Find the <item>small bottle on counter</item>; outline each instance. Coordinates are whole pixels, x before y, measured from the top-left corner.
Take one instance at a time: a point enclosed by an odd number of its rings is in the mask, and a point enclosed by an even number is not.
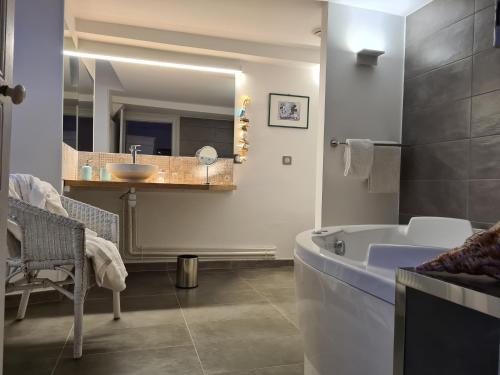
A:
[[[157,174],[156,178],[156,182],[159,183],[163,183],[167,182],[165,180],[166,175],[164,171],[165,170],[160,170]]]
[[[111,181],[111,175],[107,169],[106,167],[101,167],[99,171],[100,175],[100,180],[103,181]]]
[[[81,167],[81,179],[87,181],[91,181],[92,179],[92,168],[90,164],[90,160],[87,160],[85,165]]]

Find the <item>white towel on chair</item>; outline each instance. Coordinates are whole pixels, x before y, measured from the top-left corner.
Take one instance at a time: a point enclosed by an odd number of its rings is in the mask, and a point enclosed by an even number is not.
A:
[[[367,179],[369,176],[372,168],[374,155],[374,145],[372,141],[368,139],[347,139],[346,143],[344,156],[345,166],[344,176],[348,176],[363,179]]]
[[[59,194],[55,188],[51,184],[31,175],[25,174],[11,174],[9,178],[9,196],[21,200],[39,208],[45,209],[51,212],[67,217],[68,213],[63,207],[60,200]]]
[[[85,233],[85,239],[86,255],[92,261],[97,285],[103,287],[116,291],[123,291],[126,287],[125,280],[128,275],[118,250],[115,244],[109,241],[97,236],[97,233],[86,228]]]
[[[103,238],[98,237],[96,233],[87,228],[85,231],[85,249],[87,257],[92,261],[97,285],[119,292],[126,288],[125,280],[127,273],[119,252],[115,244]],[[68,217],[69,215],[62,205],[59,194],[52,185],[33,176],[25,174],[11,174],[9,178],[9,196],[26,202],[41,209],[45,209],[53,213]],[[12,235],[21,241],[19,231],[16,231],[16,224],[9,220],[8,228]]]
[[[400,173],[401,151],[400,147],[395,147],[386,146],[382,147],[377,147],[374,154],[374,161],[371,173],[368,182],[369,193],[398,193],[400,185]]]

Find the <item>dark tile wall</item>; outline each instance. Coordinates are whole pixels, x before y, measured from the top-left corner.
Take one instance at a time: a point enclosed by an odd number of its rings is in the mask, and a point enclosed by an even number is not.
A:
[[[227,120],[201,119],[199,118],[181,117],[180,122],[180,139],[179,144],[180,148],[179,153],[180,156],[194,156],[197,150],[206,145],[210,145],[217,150],[219,157],[224,158],[233,158],[234,154],[233,148],[234,128],[234,122]]]
[[[446,216],[470,219],[476,227],[486,227],[500,220],[500,49],[493,48],[495,0],[435,0],[407,18],[404,103],[403,114],[403,144],[401,184],[400,221],[405,224],[412,216]]]

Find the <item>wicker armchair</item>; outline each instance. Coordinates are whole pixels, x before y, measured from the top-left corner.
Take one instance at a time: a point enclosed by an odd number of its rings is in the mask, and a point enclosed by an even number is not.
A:
[[[83,336],[82,332],[84,300],[87,292],[95,282],[91,265],[85,254],[85,227],[94,231],[100,236],[118,245],[119,237],[119,219],[117,215],[95,207],[61,196],[62,205],[67,211],[70,217],[64,217],[36,207],[14,198],[9,198],[9,219],[18,224],[22,233],[22,240],[17,251],[9,246],[10,256],[7,261],[8,271],[6,282],[6,292],[22,291],[21,303],[18,310],[17,319],[22,320],[25,315],[31,291],[35,289],[51,287],[63,294],[74,301],[74,358],[80,358],[82,354],[82,348]],[[42,270],[58,270],[66,274],[67,278],[63,281],[55,282],[46,278],[39,278],[38,273]],[[120,319],[120,292],[113,292],[113,303],[114,319]],[[10,281],[18,274],[25,277],[14,282]],[[73,291],[67,287],[73,284]]]

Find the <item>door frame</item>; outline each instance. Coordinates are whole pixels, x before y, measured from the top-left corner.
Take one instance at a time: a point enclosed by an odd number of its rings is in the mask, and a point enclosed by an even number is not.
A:
[[[0,96],[1,107],[0,132],[1,139],[0,162],[1,167],[0,174],[0,244],[1,248],[0,253],[0,353],[0,375],[3,373],[4,324],[5,294],[5,287],[7,248],[6,238],[7,232],[6,226],[7,222],[9,177],[10,167],[11,120],[12,116],[12,105],[10,99],[5,96]],[[3,76],[0,75],[0,85],[8,85],[12,87],[13,83],[14,36],[14,0],[0,0],[0,17],[5,18],[2,20],[3,28],[3,46],[4,52],[0,51],[0,58],[3,60],[4,68]]]

